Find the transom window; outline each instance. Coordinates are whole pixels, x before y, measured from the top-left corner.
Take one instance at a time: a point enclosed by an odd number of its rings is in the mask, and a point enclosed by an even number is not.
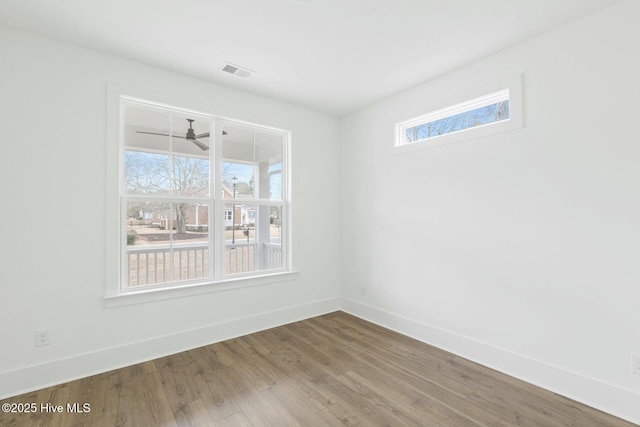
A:
[[[396,146],[401,146],[429,140],[434,138],[483,126],[499,123],[510,119],[510,107],[509,88],[482,96],[405,121],[396,125]]]
[[[120,203],[121,209],[120,292],[129,292],[143,289],[209,283],[286,271],[290,269],[288,178],[289,132],[233,121],[140,100],[120,97]]]

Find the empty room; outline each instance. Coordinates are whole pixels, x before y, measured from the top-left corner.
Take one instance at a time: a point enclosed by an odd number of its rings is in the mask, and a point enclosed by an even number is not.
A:
[[[640,2],[633,0],[380,0],[88,1],[3,0],[0,4],[0,112],[2,127],[2,251],[0,274],[0,426],[531,426],[630,426],[640,424],[640,203]]]

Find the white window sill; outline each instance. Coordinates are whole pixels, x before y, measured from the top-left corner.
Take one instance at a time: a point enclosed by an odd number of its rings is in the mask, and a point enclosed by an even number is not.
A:
[[[403,144],[394,146],[388,153],[394,155],[412,153],[422,150],[460,142],[484,137],[500,133],[507,132],[522,128],[522,121],[519,117],[506,120],[500,122],[492,123],[447,134],[430,138],[412,143]]]
[[[218,282],[177,285],[169,287],[156,287],[148,289],[126,291],[116,295],[110,295],[103,298],[105,308],[111,308],[124,306],[185,297],[213,292],[217,292],[250,287],[267,285],[274,283],[295,280],[298,275],[298,271],[289,271],[262,275],[257,277],[245,277],[231,278]]]

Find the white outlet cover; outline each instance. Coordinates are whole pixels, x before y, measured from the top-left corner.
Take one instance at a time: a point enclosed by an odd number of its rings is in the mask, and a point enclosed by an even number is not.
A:
[[[36,330],[34,336],[35,343],[34,341],[34,343],[36,347],[42,346],[46,346],[50,344],[50,334],[49,336],[50,331],[48,329],[45,329],[41,330]]]

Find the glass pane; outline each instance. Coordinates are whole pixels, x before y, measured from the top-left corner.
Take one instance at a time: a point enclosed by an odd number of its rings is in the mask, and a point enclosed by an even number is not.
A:
[[[128,202],[126,215],[127,249],[127,260],[125,267],[127,274],[127,286],[136,286],[169,282],[171,276],[171,258],[172,222],[171,207],[169,203],[149,202]]]
[[[209,206],[205,204],[185,203],[174,203],[173,208],[175,219],[172,249],[173,273],[173,280],[178,281],[191,280],[208,277],[210,272],[208,243],[209,239]]]
[[[224,271],[226,275],[252,272],[262,270],[279,269],[283,267],[283,252],[282,248],[283,236],[283,207],[257,204],[238,203],[225,205],[225,218],[232,216],[225,223],[226,233],[225,238]]]
[[[169,156],[171,140],[167,131],[171,122],[168,114],[128,104],[124,108],[124,142],[125,146],[124,159],[124,191],[129,194],[160,194],[167,193],[170,187],[169,174],[170,156]]]
[[[180,156],[175,155],[173,158],[173,163],[172,186],[175,194],[185,197],[208,197],[209,191],[210,163],[208,159]]]
[[[436,120],[406,129],[405,134],[407,143],[414,142],[479,126],[497,122],[509,119],[509,100],[505,100],[478,108]]]
[[[224,198],[247,199],[283,200],[282,170],[283,160],[283,143],[284,133],[240,124],[224,122],[222,126],[224,133],[222,137],[222,154],[223,158],[222,171]],[[235,189],[235,198],[233,195]]]
[[[254,167],[250,164],[228,162],[226,161],[222,163],[223,198],[228,199],[239,199],[250,200],[254,198],[254,188],[255,184],[254,177]]]
[[[123,109],[124,129],[124,142],[126,150],[163,152],[168,153],[170,150],[170,138],[169,131],[171,124],[171,117],[165,112],[133,104],[125,104]]]
[[[201,157],[209,157],[211,122],[203,118],[192,116],[173,116],[171,121],[172,131],[172,147],[174,154]]]
[[[282,227],[284,223],[283,219],[283,208],[280,206],[259,206],[259,213],[268,213],[268,231],[260,232],[261,242],[260,255],[262,259],[262,268],[266,270],[271,269],[279,269],[283,267],[283,229]],[[264,226],[266,226],[266,220]]]
[[[283,191],[282,184],[283,180],[282,169],[282,163],[276,163],[269,166],[269,195],[268,199],[273,200],[283,200]]]
[[[135,105],[125,105],[125,114],[124,133],[125,137],[124,176],[125,193],[130,194],[161,195],[174,194],[183,197],[208,197],[210,186],[210,175],[209,146],[211,122],[206,120],[172,115],[168,112]]]
[[[125,151],[124,162],[125,184],[125,192],[129,194],[165,194],[169,192],[170,185],[169,176],[169,169],[170,159],[168,155],[135,151]]]
[[[283,158],[283,140],[284,136],[282,132],[264,131],[256,131],[256,153],[258,168],[258,198],[266,200],[283,200],[282,176]]]
[[[209,151],[211,122],[200,118],[173,116],[172,121],[172,163],[171,186],[173,193],[182,197],[208,197],[209,193],[210,168]]]
[[[232,274],[253,272],[257,269],[256,260],[256,206],[252,204],[241,203],[225,205],[225,237],[224,270],[225,274]]]
[[[147,202],[128,202],[126,223],[127,237],[127,259],[125,267],[127,271],[128,286],[133,286],[157,284],[173,281],[183,281],[209,277],[210,272],[208,244],[209,240],[209,208],[208,204]]]

